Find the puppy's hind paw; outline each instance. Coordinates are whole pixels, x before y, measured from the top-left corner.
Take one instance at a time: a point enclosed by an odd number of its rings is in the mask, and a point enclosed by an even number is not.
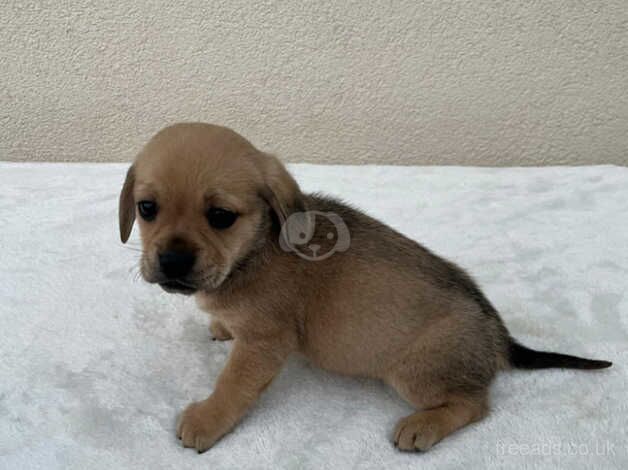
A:
[[[424,415],[417,413],[399,421],[395,430],[394,441],[395,447],[404,451],[425,451],[431,448],[441,437],[439,432],[437,423],[432,422]]]

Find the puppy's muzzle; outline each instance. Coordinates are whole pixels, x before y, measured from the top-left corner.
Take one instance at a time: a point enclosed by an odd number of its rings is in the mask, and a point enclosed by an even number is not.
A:
[[[159,254],[158,259],[161,272],[165,280],[159,283],[162,288],[169,292],[176,292],[188,294],[192,293],[196,290],[196,286],[187,280],[188,275],[191,273],[196,262],[196,256],[193,252],[185,250],[170,250]]]
[[[169,279],[176,279],[185,277],[190,273],[196,261],[196,257],[192,252],[186,251],[166,251],[166,252],[159,254],[159,261],[160,269],[164,276]]]

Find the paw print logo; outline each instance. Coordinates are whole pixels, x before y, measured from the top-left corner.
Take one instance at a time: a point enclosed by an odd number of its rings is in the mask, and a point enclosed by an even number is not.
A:
[[[318,261],[326,259],[336,252],[344,252],[350,247],[350,234],[347,226],[339,215],[331,212],[309,211],[293,213],[282,226],[279,240],[281,248],[287,252],[293,252],[305,260]]]

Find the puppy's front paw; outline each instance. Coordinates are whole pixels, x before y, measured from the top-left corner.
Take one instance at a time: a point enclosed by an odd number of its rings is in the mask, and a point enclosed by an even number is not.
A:
[[[234,338],[227,329],[220,321],[216,320],[212,320],[209,329],[212,336],[212,340],[226,341]]]
[[[189,448],[194,448],[200,453],[204,452],[214,445],[214,443],[228,431],[230,427],[221,416],[213,407],[209,400],[196,402],[189,405],[180,416],[177,427],[177,437],[181,440],[184,447]]]

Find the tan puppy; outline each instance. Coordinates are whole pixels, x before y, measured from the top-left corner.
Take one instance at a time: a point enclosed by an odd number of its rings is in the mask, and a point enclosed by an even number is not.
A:
[[[604,368],[611,363],[531,350],[513,341],[495,309],[465,272],[376,220],[331,199],[301,193],[299,186],[277,159],[257,150],[251,143],[229,129],[207,124],[177,124],[158,133],[144,148],[129,171],[120,198],[120,233],[125,243],[137,216],[143,244],[142,277],[170,292],[196,295],[200,307],[213,315],[212,332],[219,339],[235,338],[231,355],[209,399],[190,405],[181,415],[176,432],[184,446],[206,451],[236,424],[278,372],[289,354],[299,351],[321,367],[340,373],[374,377],[385,381],[418,410],[399,422],[393,436],[397,448],[425,450],[452,432],[483,417],[487,411],[487,390],[497,370],[511,366],[527,368],[555,367]]]

